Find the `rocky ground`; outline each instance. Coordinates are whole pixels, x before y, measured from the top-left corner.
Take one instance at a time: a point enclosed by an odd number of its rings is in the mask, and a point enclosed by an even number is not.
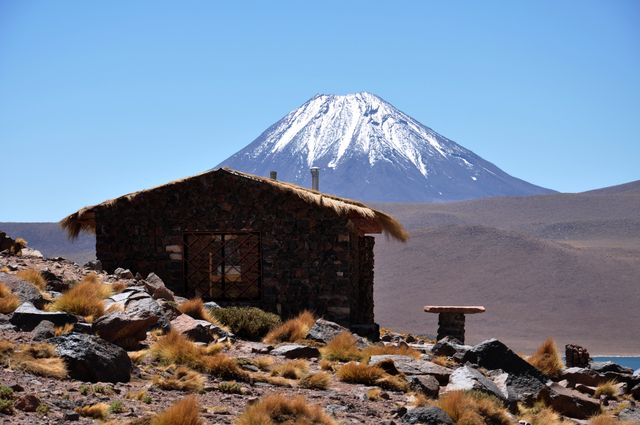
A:
[[[311,322],[300,339],[275,343],[249,341],[233,335],[228,328],[181,313],[181,306],[188,301],[172,294],[156,275],[136,276],[121,268],[111,275],[101,271],[95,263],[84,267],[60,258],[44,259],[35,252],[25,251],[21,257],[0,252],[0,280],[19,300],[14,311],[0,316],[0,412],[5,399],[10,406],[0,413],[0,423],[30,424],[103,422],[129,424],[149,423],[155,415],[192,392],[196,393],[203,423],[233,424],[249,406],[270,395],[304,396],[308,403],[320,405],[333,421],[340,423],[516,424],[597,423],[592,417],[604,413],[612,423],[640,423],[640,371],[633,372],[614,364],[592,364],[586,368],[563,368],[551,373],[543,364],[534,367],[499,341],[491,339],[475,346],[463,345],[454,340],[427,341],[415,336],[384,332],[381,342],[374,344],[352,335],[339,325],[319,319]],[[83,317],[46,307],[79,282],[88,278],[109,287],[103,301],[105,311],[93,317]],[[228,372],[208,363],[179,360],[170,366],[155,347],[167,340],[169,332],[194,340],[203,358],[231,358],[235,372]],[[485,408],[478,408],[476,423],[455,414],[445,401],[461,391],[467,394],[488,394],[501,413],[492,419]],[[161,389],[162,378],[174,378],[180,361],[201,382],[183,390]],[[362,368],[374,368],[379,377],[365,382],[362,376],[348,379],[344,367],[350,357]],[[304,377],[324,372],[329,377],[325,388],[304,388]],[[291,365],[298,360],[301,370],[285,377],[277,376],[282,364]],[[87,417],[83,407],[105,404],[100,418]],[[37,270],[45,281],[39,289],[22,271]],[[338,338],[352,342],[336,351],[330,351]],[[51,353],[28,348],[44,343],[53,348]],[[62,373],[56,369],[58,362],[64,365]]]

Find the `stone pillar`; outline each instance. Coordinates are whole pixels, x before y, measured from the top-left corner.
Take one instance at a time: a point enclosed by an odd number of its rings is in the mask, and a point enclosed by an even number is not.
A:
[[[573,367],[577,367],[584,368],[589,366],[590,356],[587,350],[583,347],[576,345],[570,344],[565,345],[565,362],[567,368]]]
[[[438,332],[437,339],[440,340],[447,336],[452,337],[458,340],[464,345],[465,329],[465,314],[459,313],[447,313],[443,312],[439,313]]]

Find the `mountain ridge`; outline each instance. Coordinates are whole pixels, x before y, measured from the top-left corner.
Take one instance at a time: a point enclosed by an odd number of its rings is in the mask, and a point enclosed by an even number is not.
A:
[[[458,200],[497,196],[529,195],[555,192],[509,175],[493,164],[421,123],[378,96],[367,92],[344,95],[316,95],[272,125],[246,147],[220,163],[218,167],[224,166],[259,175],[268,175],[271,170],[277,171],[279,179],[305,186],[309,186],[309,168],[315,166],[321,169],[320,189],[325,192],[368,201],[393,202],[425,202]]]

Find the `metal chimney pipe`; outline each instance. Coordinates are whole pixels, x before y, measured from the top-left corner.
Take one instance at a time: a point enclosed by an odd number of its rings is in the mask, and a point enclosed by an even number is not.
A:
[[[277,180],[277,171],[270,171],[270,178],[273,180]]]
[[[320,169],[317,167],[311,167],[310,172],[311,172],[312,180],[312,189],[318,191],[319,191],[319,173]]]

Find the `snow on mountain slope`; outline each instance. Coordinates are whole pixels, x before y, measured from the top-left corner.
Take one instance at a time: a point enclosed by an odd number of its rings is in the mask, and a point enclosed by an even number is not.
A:
[[[374,94],[363,92],[349,95],[317,95],[270,127],[249,145],[218,165],[225,166],[260,175],[268,175],[271,170],[277,171],[279,179],[310,187],[310,166],[320,167],[320,189],[328,193],[370,201],[422,202],[428,201],[469,199],[492,196],[529,195],[552,192],[513,177],[461,146],[423,125]]]

